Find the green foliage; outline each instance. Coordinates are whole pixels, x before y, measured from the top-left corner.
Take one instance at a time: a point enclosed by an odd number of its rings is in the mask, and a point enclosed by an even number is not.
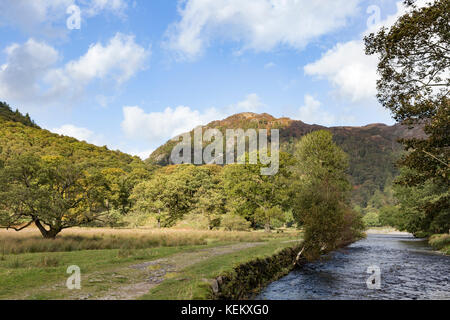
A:
[[[396,120],[412,127],[424,127],[425,137],[401,140],[407,152],[399,163],[406,169],[397,181],[399,185],[396,192],[400,205],[402,219],[395,218],[395,222],[403,229],[416,234],[430,234],[448,230],[450,222],[450,198],[449,194],[450,184],[450,101],[449,97],[450,83],[450,43],[449,39],[450,27],[450,0],[438,0],[419,8],[410,3],[410,12],[404,15],[390,28],[383,28],[376,34],[369,35],[365,40],[367,54],[378,54],[381,58],[377,69],[382,78],[377,82],[379,100],[383,106],[390,110]]]
[[[245,165],[236,164],[226,166],[223,170],[223,183],[225,192],[227,196],[227,206],[230,212],[237,214],[247,219],[254,227],[258,223],[263,223],[267,231],[270,230],[271,219],[280,217],[279,211],[290,208],[290,200],[288,192],[288,186],[290,182],[289,166],[292,162],[292,157],[286,153],[280,153],[279,158],[279,172],[275,175],[267,176],[261,175],[262,163],[254,164],[248,164],[249,155],[246,154],[247,159]]]
[[[436,184],[434,180],[427,180],[424,184],[413,187],[405,186],[400,184],[395,187],[395,195],[398,200],[400,209],[402,216],[399,222],[399,228],[415,234],[428,235],[446,232],[450,229],[450,193],[449,189],[442,185]],[[417,173],[413,171],[404,169],[399,179],[408,179],[408,175],[416,175]]]
[[[242,217],[238,215],[232,213],[228,213],[228,214],[222,216],[221,221],[221,225],[225,230],[232,231],[245,231],[249,230],[251,223]]]
[[[380,124],[375,124],[362,127],[339,127],[327,128],[316,125],[310,125],[287,118],[277,119],[267,114],[240,113],[223,120],[210,123],[204,128],[211,128],[218,129],[225,135],[227,129],[280,129],[281,150],[292,155],[296,144],[303,136],[311,132],[325,129],[333,134],[333,139],[349,156],[349,168],[350,182],[355,186],[352,192],[352,202],[363,207],[367,206],[367,202],[376,190],[382,190],[387,181],[398,174],[395,164],[401,155],[402,149],[401,145],[397,143],[398,139],[407,136],[417,137],[424,133],[419,130],[410,131],[407,127],[399,125],[391,126]],[[170,164],[170,154],[177,142],[169,141],[153,152],[147,162],[165,166]]]
[[[346,173],[348,166],[348,156],[333,142],[331,133],[325,131],[317,131],[302,138],[295,148],[295,157],[297,162],[293,168],[294,176],[293,183],[294,215],[304,228],[304,237],[307,250],[308,258],[312,259],[317,257],[325,250],[332,250],[336,248],[342,239],[342,232],[347,227],[345,217],[349,210],[349,195],[350,185]],[[353,219],[349,219],[350,223],[354,223]]]
[[[429,240],[429,244],[436,250],[439,250],[448,255],[450,255],[450,234],[436,234],[432,236],[431,236]]]
[[[380,220],[379,213],[378,213],[374,211],[370,211],[372,212],[368,212],[363,218],[363,221],[366,227],[380,227],[381,225]]]
[[[105,201],[105,195],[108,188],[103,176],[98,172],[93,171],[88,172],[61,157],[51,156],[40,158],[34,155],[26,154],[8,159],[0,172],[0,226],[20,230],[34,223],[45,238],[53,238],[64,229],[94,221],[106,210]]]
[[[146,164],[139,159],[117,151],[111,151],[104,147],[99,147],[78,141],[74,138],[64,137],[39,128],[30,120],[28,115],[24,116],[17,111],[12,113],[10,106],[0,102],[0,169],[2,173],[0,180],[0,190],[2,197],[0,201],[1,216],[0,227],[14,227],[18,229],[34,220],[36,225],[44,224],[48,230],[43,229],[44,236],[55,236],[62,229],[82,224],[99,225],[120,225],[122,216],[126,215],[132,207],[129,198],[132,189],[140,181],[150,177],[155,167]],[[93,217],[98,215],[102,211],[102,221]],[[59,194],[54,190],[64,188],[64,193],[61,189]],[[33,185],[26,179],[31,179]],[[33,210],[40,213],[32,213]]]
[[[402,229],[404,223],[402,217],[402,213],[399,208],[399,206],[394,206],[390,205],[392,206],[385,206],[380,209],[379,214],[379,219],[381,226],[388,226],[393,227],[398,229]]]
[[[154,177],[150,180],[139,183],[134,189],[130,198],[134,201],[134,211],[153,216],[157,219],[159,225],[165,227],[172,226],[186,214],[192,210],[205,212],[206,208],[214,208],[208,214],[211,218],[212,225],[214,215],[221,211],[219,202],[209,204],[206,200],[208,193],[215,196],[217,201],[220,197],[217,191],[211,191],[214,185],[212,182],[217,170],[215,166],[209,166],[197,167],[193,165],[181,165],[164,168],[155,173]],[[195,207],[198,202],[199,207]]]
[[[6,121],[17,122],[21,123],[26,126],[32,127],[39,128],[30,117],[28,113],[24,116],[16,109],[15,113],[8,104],[0,101],[0,121]]]

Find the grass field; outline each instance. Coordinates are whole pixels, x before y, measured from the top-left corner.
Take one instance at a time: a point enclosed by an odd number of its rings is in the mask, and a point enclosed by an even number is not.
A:
[[[64,231],[56,240],[42,239],[36,230],[30,229],[18,233],[4,230],[0,231],[0,299],[135,299],[139,298],[154,299],[185,299],[205,296],[205,279],[211,279],[223,271],[228,270],[238,263],[248,261],[254,258],[272,254],[277,250],[293,244],[292,240],[300,239],[297,230],[281,233],[247,232],[135,229],[89,229],[78,228]],[[68,290],[64,282],[69,276],[66,271],[70,265],[79,265],[82,275],[82,290]]]

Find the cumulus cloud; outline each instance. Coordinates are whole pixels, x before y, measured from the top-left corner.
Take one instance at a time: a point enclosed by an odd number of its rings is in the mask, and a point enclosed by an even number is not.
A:
[[[238,42],[242,45],[241,50],[268,51],[278,46],[286,46],[300,50],[313,40],[325,34],[332,32],[341,27],[345,26],[348,18],[358,13],[358,0],[339,0],[331,1],[319,0],[315,1],[303,0],[284,0],[280,1],[266,0],[188,0],[179,2],[179,12],[181,19],[170,26],[166,33],[167,39],[165,45],[179,54],[179,58],[186,59],[193,59],[199,56],[214,38],[218,38]]]
[[[304,97],[304,105],[299,108],[297,115],[294,115],[293,118],[297,119],[309,124],[316,124],[325,126],[344,125],[349,125],[355,122],[356,119],[353,116],[340,113],[341,114],[333,114],[327,111],[322,109],[322,103],[313,97],[312,95],[306,94]]]
[[[336,118],[331,114],[325,111],[321,110],[321,102],[317,100],[311,95],[305,95],[304,100],[304,105],[299,108],[298,119],[306,123],[314,124],[327,125],[331,125],[336,122]]]
[[[259,111],[261,107],[265,106],[265,105],[261,100],[261,99],[256,93],[252,93],[252,94],[247,95],[245,99],[235,104],[231,105],[226,108],[226,113],[228,114],[244,112],[257,112]]]
[[[76,139],[81,141],[85,141],[94,144],[99,145],[102,143],[103,137],[99,135],[97,135],[92,131],[88,129],[80,127],[75,126],[71,124],[67,124],[58,128],[54,128],[49,131],[51,131],[57,134],[72,137]]]
[[[375,32],[384,26],[389,27],[393,25],[399,17],[406,13],[408,9],[404,6],[402,2],[397,2],[396,7],[396,12],[382,20],[369,24],[367,30],[364,31],[360,39],[351,41],[344,43],[339,43],[329,50],[318,60],[305,66],[304,69],[305,74],[316,77],[320,79],[327,79],[337,91],[340,96],[351,99],[352,102],[360,102],[366,100],[374,100],[377,92],[376,83],[378,76],[377,71],[378,57],[374,55],[370,56],[365,55],[365,47],[362,38],[370,33]],[[420,0],[415,3],[419,7],[428,4],[429,0]]]
[[[375,56],[369,56],[365,55],[364,43],[361,41],[352,41],[345,43],[339,43],[333,48],[327,52],[316,62],[306,65],[304,68],[305,74],[327,79],[338,91],[340,95],[350,98],[354,102],[375,97],[376,93],[377,70],[378,58]]]
[[[103,11],[108,11],[120,16],[123,16],[125,11],[128,6],[127,2],[124,0],[87,0],[82,1],[85,5],[85,12],[90,16],[95,16],[99,14]]]
[[[143,138],[152,143],[159,143],[164,140],[167,140],[182,133],[187,132],[200,125],[205,125],[213,120],[217,120],[220,116],[220,112],[213,108],[209,109],[204,112],[193,110],[189,107],[185,106],[179,106],[175,108],[168,107],[164,111],[147,113],[138,106],[125,106],[123,110],[124,119],[122,123],[122,128],[127,137],[132,138]]]
[[[168,107],[163,111],[146,113],[143,109],[138,106],[124,106],[123,111],[124,120],[121,125],[123,131],[127,138],[142,139],[146,140],[151,146],[155,147],[180,134],[188,132],[198,126],[207,124],[215,120],[223,119],[235,113],[246,112],[256,112],[264,105],[260,98],[257,94],[253,93],[246,96],[244,100],[220,109],[214,108],[209,108],[203,111],[196,110],[186,106],[179,106],[175,108]]]
[[[15,44],[8,47],[5,51],[7,57],[6,62],[0,70],[0,94],[5,100],[37,104],[42,103],[52,104],[59,103],[62,98],[66,101],[79,98],[83,93],[85,88],[95,80],[107,80],[112,79],[119,85],[128,80],[138,72],[144,69],[146,61],[150,54],[150,49],[145,49],[135,42],[134,36],[118,33],[105,45],[100,43],[92,44],[86,53],[77,60],[70,61],[62,67],[55,67],[60,59],[59,53],[48,44],[31,39],[23,44]]]
[[[81,10],[82,18],[87,18],[96,16],[103,12],[109,12],[116,15],[123,16],[127,5],[126,0],[79,0],[81,1],[70,0],[0,0],[0,26],[5,25],[16,27],[28,34],[36,34],[45,35],[51,37],[62,37],[66,35],[69,30],[66,28],[67,10],[71,5],[79,5]]]
[[[14,44],[6,48],[4,51],[7,56],[7,60],[0,70],[0,96],[9,101],[21,101],[24,99],[35,99],[38,92],[41,91],[42,84],[41,80],[47,73],[57,62],[60,58],[59,53],[52,47],[42,42],[38,42],[32,39],[21,45]]]

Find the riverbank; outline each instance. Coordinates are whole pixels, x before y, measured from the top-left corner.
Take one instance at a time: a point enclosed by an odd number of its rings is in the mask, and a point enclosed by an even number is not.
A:
[[[407,232],[403,232],[390,227],[374,227],[367,230],[366,229],[366,234],[375,234],[394,235],[400,235],[411,236],[413,235]]]
[[[205,296],[205,287],[216,275],[214,271],[221,272],[229,270],[237,264],[272,254],[279,248],[284,248],[293,245],[292,240],[299,239],[299,232],[293,230],[285,233],[243,232],[136,229],[98,229],[78,228],[62,233],[57,240],[48,240],[40,238],[32,228],[24,232],[0,231],[0,299],[21,299],[34,300],[61,299],[65,300],[104,299],[137,299],[143,297],[151,299],[157,297],[161,299],[188,299]],[[69,290],[66,285],[68,266],[77,265],[81,270],[81,290]]]
[[[250,282],[255,289],[260,288],[269,282],[277,279],[291,270],[286,269],[288,266],[282,263],[273,264],[268,268],[264,263],[276,256],[284,256],[289,259],[287,252],[295,252],[293,248],[298,246],[299,240],[292,240],[272,240],[266,243],[254,247],[241,250],[228,254],[209,258],[190,266],[171,276],[159,285],[151,289],[148,294],[141,297],[141,299],[156,300],[208,300],[220,298],[229,298],[231,294],[232,290],[236,290],[235,297],[244,297],[251,293]],[[253,264],[258,261],[265,273],[264,277],[258,277],[250,271],[244,279],[236,275],[242,275],[241,271],[247,264]],[[243,287],[232,288],[238,277],[241,283],[248,283]]]
[[[450,255],[450,234],[437,234],[432,236],[431,236],[429,240],[429,244],[433,247],[433,249],[437,250],[442,253],[446,255]]]

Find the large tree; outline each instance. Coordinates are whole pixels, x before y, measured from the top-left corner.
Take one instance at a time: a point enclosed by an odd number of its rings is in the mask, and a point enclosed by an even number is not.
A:
[[[333,142],[332,134],[326,131],[317,131],[303,137],[296,145],[294,155],[297,163],[292,167],[293,176],[292,183],[292,193],[294,216],[303,227],[306,252],[308,257],[312,259],[318,257],[322,252],[335,249],[339,244],[354,237],[358,232],[361,225],[355,213],[350,211],[350,184],[346,173],[348,169],[348,155]],[[352,232],[344,237],[344,233],[347,233],[347,228]]]
[[[425,184],[433,184],[437,186],[434,196],[424,200],[416,209],[424,214],[433,216],[423,220],[429,222],[428,225],[422,225],[423,231],[428,231],[433,221],[445,221],[442,217],[447,216],[450,203],[450,133],[450,0],[437,0],[424,7],[416,7],[413,1],[405,1],[409,9],[391,28],[382,28],[378,33],[369,35],[365,38],[367,54],[377,54],[379,58],[378,71],[381,77],[377,84],[379,100],[383,106],[390,110],[396,120],[410,126],[423,126],[426,136],[422,139],[405,139],[401,141],[409,152],[402,158],[400,165],[409,168],[409,173],[401,176],[398,183],[411,188],[410,192]],[[441,227],[448,228],[450,221]]]
[[[150,180],[141,182],[135,186],[131,195],[131,200],[135,202],[133,210],[137,213],[152,216],[156,218],[160,226],[167,227],[172,226],[186,214],[192,210],[199,198],[198,192],[204,189],[200,188],[209,184],[213,170],[209,166],[197,167],[193,165],[178,165],[160,169]]]
[[[106,200],[105,195],[108,187],[102,175],[98,172],[89,173],[82,168],[58,156],[48,156],[40,158],[34,155],[24,154],[6,160],[0,171],[0,227],[20,231],[34,223],[45,238],[55,238],[62,230],[94,221],[106,211]]]
[[[450,0],[436,0],[434,4],[419,8],[409,3],[410,11],[398,19],[396,23],[390,28],[383,27],[378,33],[369,35],[365,38],[367,55],[377,54],[380,59],[378,66],[378,71],[381,77],[377,83],[378,93],[378,98],[382,105],[391,111],[394,118],[398,121],[411,126],[423,125],[428,138],[403,140],[406,148],[412,151],[403,160],[403,164],[421,172],[411,183],[421,183],[430,178],[435,178],[448,181],[449,177],[450,139],[450,27]]]
[[[227,195],[227,206],[230,211],[243,217],[252,222],[253,226],[260,224],[264,225],[266,231],[270,231],[273,219],[279,219],[283,217],[283,210],[287,211],[289,209],[290,201],[288,194],[288,189],[290,173],[288,169],[292,161],[292,157],[288,153],[279,152],[279,170],[277,174],[273,175],[261,175],[261,169],[263,166],[259,160],[257,164],[249,164],[249,156],[247,152],[246,157],[246,164],[235,164],[226,166],[223,170],[223,178],[224,188]]]

